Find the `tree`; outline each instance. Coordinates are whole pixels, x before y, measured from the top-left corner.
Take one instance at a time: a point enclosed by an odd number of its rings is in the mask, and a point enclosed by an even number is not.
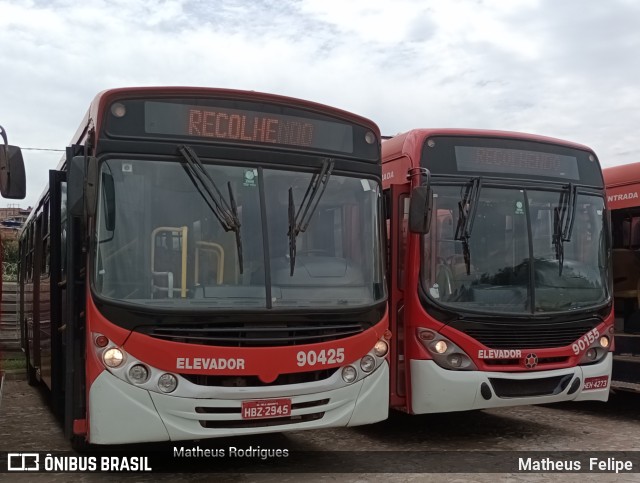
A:
[[[18,246],[18,240],[4,240],[2,243],[3,256],[2,261],[3,268],[2,273],[2,279],[6,281],[17,281],[19,255]]]

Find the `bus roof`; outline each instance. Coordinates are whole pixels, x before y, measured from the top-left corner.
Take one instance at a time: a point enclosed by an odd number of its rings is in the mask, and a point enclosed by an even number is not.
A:
[[[640,183],[640,162],[636,162],[607,168],[603,168],[603,176],[605,181],[605,185],[608,187],[622,186]]]
[[[587,146],[581,144],[555,138],[540,135],[509,131],[474,129],[448,128],[424,128],[420,129],[414,129],[397,135],[383,142],[383,161],[393,159],[408,152],[415,152],[415,149],[421,149],[424,141],[427,137],[436,136],[457,136],[472,137],[505,138],[520,139],[525,138],[528,140],[543,143],[561,145],[571,148],[583,150],[593,153],[593,150]]]
[[[96,119],[99,109],[103,109],[115,98],[132,98],[149,96],[160,97],[199,97],[208,96],[233,99],[240,97],[248,97],[253,100],[279,104],[294,104],[300,108],[323,113],[330,111],[332,115],[350,122],[364,125],[372,129],[375,133],[379,133],[379,128],[374,122],[366,118],[338,108],[307,100],[274,94],[252,91],[218,88],[182,86],[154,86],[150,87],[128,87],[109,89],[98,93],[92,102],[89,112],[91,118]]]
[[[346,121],[362,125],[371,130],[380,138],[380,130],[376,123],[371,120],[345,110],[315,102],[281,95],[252,91],[219,88],[184,86],[150,86],[148,87],[123,87],[104,90],[98,93],[92,101],[80,124],[68,145],[82,144],[92,127],[99,129],[101,121],[100,114],[114,99],[135,98],[148,96],[159,97],[191,97],[212,96],[233,99],[240,97],[249,98],[256,101],[279,104],[294,104],[299,108],[331,115]],[[38,207],[43,201],[49,189],[47,184],[35,205],[30,218],[34,215]],[[66,154],[63,154],[56,168],[58,170],[62,170],[66,161]]]

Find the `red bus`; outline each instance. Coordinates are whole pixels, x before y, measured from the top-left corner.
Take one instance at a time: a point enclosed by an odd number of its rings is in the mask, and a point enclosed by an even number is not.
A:
[[[610,241],[602,175],[597,157],[589,148],[561,140],[510,132],[452,129],[416,129],[383,141],[383,182],[389,231],[390,325],[394,338],[390,352],[391,374],[391,407],[410,413],[432,413],[575,400],[608,400],[612,359],[613,313],[609,273]]]
[[[612,252],[613,290],[615,314],[616,341],[613,365],[612,388],[640,392],[640,197],[640,162],[603,169],[603,174],[606,186],[608,206],[611,214],[612,242]]]
[[[388,332],[381,187],[380,131],[373,122],[345,111],[302,100],[261,93],[208,88],[156,87],[111,89],[96,96],[21,235],[21,291],[34,294],[32,307],[22,298],[29,380],[49,388],[54,410],[63,421],[66,435],[77,445],[186,440],[372,423],[388,417]]]

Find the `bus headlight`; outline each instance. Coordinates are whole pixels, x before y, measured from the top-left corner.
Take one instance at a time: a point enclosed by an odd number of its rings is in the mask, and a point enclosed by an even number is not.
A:
[[[579,364],[590,364],[599,362],[607,355],[611,342],[610,336],[601,336],[587,347],[580,360]],[[584,337],[577,342],[573,344],[573,349],[577,356],[581,350],[585,350],[577,343],[582,343]]]
[[[354,382],[357,377],[357,370],[352,366],[347,366],[342,369],[342,376],[343,380],[347,383],[351,383]]]
[[[452,367],[459,368],[462,366],[464,355],[462,354],[455,353],[448,356],[448,361],[451,365]]]
[[[157,383],[158,387],[162,392],[167,393],[173,392],[176,388],[178,383],[177,379],[174,375],[167,373],[160,375]]]
[[[148,380],[149,376],[149,371],[144,365],[140,364],[136,364],[131,367],[128,372],[128,376],[131,381],[136,384],[142,384]]]
[[[432,346],[434,351],[439,354],[444,354],[447,350],[448,346],[446,342],[444,340],[440,340],[431,345]]]
[[[363,357],[360,362],[360,366],[362,370],[366,373],[370,372],[375,368],[376,364],[374,357],[368,354]]]
[[[383,357],[387,354],[389,347],[388,343],[387,342],[383,340],[379,340],[375,345],[373,350],[374,354],[378,357]]]
[[[124,361],[125,357],[123,351],[117,348],[113,347],[114,348],[107,349],[103,354],[103,361],[106,366],[112,368],[116,368],[120,366]]]
[[[418,328],[416,335],[421,344],[426,348],[435,363],[444,369],[453,370],[477,370],[476,366],[472,360],[463,349],[458,346],[453,342],[439,333],[430,329]]]

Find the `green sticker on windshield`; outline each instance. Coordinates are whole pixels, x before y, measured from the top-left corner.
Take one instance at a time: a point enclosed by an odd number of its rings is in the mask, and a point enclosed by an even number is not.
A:
[[[256,169],[246,169],[244,175],[244,179],[243,186],[248,187],[255,187],[256,185],[256,179],[258,175],[258,170]]]
[[[517,201],[515,204],[515,213],[516,215],[520,215],[524,214],[523,205],[524,204],[520,201]]]

